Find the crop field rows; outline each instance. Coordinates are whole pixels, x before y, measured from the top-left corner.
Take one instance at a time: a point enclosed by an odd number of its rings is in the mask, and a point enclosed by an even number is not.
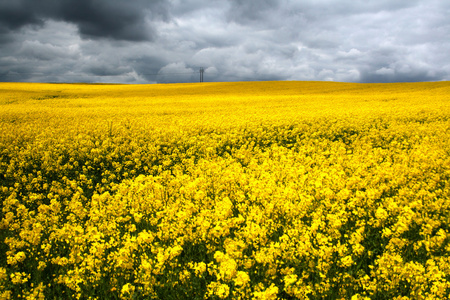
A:
[[[0,83],[0,299],[445,299],[450,297],[450,82],[371,84],[320,82],[243,82],[151,85],[107,85]]]

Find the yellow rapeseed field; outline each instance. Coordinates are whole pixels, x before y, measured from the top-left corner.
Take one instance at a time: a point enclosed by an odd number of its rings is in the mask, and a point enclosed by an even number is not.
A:
[[[0,83],[0,200],[2,204],[0,227],[0,299],[384,299],[448,299],[450,292],[450,82],[379,84],[365,84],[318,82],[249,82],[155,85],[105,85]]]

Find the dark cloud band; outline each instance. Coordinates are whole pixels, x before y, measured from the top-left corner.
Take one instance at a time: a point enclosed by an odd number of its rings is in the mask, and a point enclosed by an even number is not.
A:
[[[27,25],[42,25],[44,21],[49,19],[69,22],[75,24],[83,37],[92,38],[107,38],[121,40],[138,41],[153,40],[155,32],[151,22],[155,20],[168,20],[168,2],[157,0],[148,1],[106,0],[42,0],[38,1],[32,0],[0,0],[0,25],[4,30],[14,30]]]

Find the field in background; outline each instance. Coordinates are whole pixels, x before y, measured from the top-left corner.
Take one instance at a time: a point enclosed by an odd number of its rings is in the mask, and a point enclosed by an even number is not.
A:
[[[244,82],[153,85],[104,85],[0,83],[0,275],[0,298],[43,297],[53,299],[84,298],[165,299],[278,299],[365,299],[444,299],[450,296],[450,82],[375,84],[316,82]]]

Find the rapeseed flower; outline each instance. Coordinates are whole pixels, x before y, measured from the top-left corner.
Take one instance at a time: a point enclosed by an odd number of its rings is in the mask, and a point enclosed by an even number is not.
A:
[[[0,84],[0,171],[1,231],[0,298],[116,298],[131,299],[163,298],[275,299],[279,298],[316,299],[447,299],[450,295],[450,201],[450,131],[449,86],[448,82],[374,85],[334,83],[266,82],[194,85],[158,85],[150,86],[98,85]],[[44,97],[57,92],[62,97]]]

